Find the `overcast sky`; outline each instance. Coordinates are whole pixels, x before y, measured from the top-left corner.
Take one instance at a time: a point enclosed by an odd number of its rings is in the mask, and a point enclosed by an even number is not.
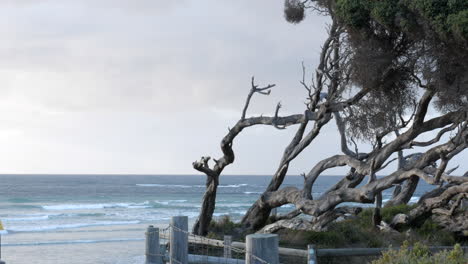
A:
[[[282,15],[283,1],[251,0],[222,1],[216,0],[181,0],[177,1],[143,0],[2,0],[0,7],[0,173],[51,173],[194,174],[190,163],[204,155],[220,157],[219,141],[240,116],[240,112],[250,87],[250,78],[254,74],[259,84],[273,83],[277,85],[270,96],[255,96],[249,114],[272,114],[277,102],[282,101],[284,114],[302,111],[305,93],[298,82],[301,77],[301,60],[310,68],[315,67],[321,45],[326,35],[326,18],[310,13],[306,21],[298,25],[287,24]],[[284,148],[295,129],[277,130],[267,126],[247,129],[235,142],[236,162],[226,170],[226,174],[270,174],[274,171]],[[311,147],[292,164],[291,173],[295,174],[307,171],[320,159],[339,153],[337,142],[338,136],[333,127],[328,127]],[[337,169],[329,173],[341,173]]]

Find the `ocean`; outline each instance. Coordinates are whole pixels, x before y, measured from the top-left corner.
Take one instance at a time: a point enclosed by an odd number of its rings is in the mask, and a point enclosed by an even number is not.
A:
[[[144,264],[144,234],[147,225],[167,226],[171,216],[184,215],[189,217],[190,225],[196,218],[200,208],[200,203],[204,190],[205,177],[194,175],[0,175],[0,218],[5,229],[2,236],[2,260],[9,264],[35,263],[46,264],[70,264],[87,263],[120,264]],[[221,176],[215,216],[230,215],[232,219],[239,220],[268,184],[270,176]],[[315,197],[342,178],[336,176],[323,176],[318,179],[314,187]],[[288,176],[283,186],[302,186],[303,179],[299,176]],[[433,187],[421,182],[412,200],[414,202],[424,193]],[[278,211],[285,212],[292,209],[293,205],[285,205]],[[392,190],[388,190],[383,194],[384,200],[390,197]]]

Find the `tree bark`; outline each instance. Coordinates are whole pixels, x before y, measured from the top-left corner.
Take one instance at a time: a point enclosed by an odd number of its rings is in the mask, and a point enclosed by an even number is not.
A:
[[[400,192],[389,201],[385,204],[385,207],[397,206],[398,205],[407,204],[411,199],[417,187],[420,178],[416,176],[413,176],[406,180]]]
[[[217,189],[219,182],[217,177],[208,177],[206,184],[206,189],[202,201],[202,205],[199,216],[193,227],[193,233],[204,236],[208,235],[208,229],[211,222],[213,214],[215,209]]]
[[[408,213],[408,217],[405,224],[414,225],[419,225],[423,223],[425,219],[429,218],[433,213],[434,209],[442,208],[450,202],[453,197],[460,194],[468,194],[468,181],[465,183],[447,188],[442,194],[436,197],[432,198],[428,198],[425,200],[415,208]]]

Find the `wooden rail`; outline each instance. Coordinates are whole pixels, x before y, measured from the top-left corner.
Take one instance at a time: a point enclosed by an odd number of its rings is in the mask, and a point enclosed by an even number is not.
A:
[[[188,232],[188,218],[185,216],[177,216],[172,218],[170,227],[159,234],[159,229],[151,227],[148,228],[147,237],[146,257],[147,263],[156,264],[164,263],[163,260],[169,260],[170,264],[217,263],[243,263],[248,264],[259,263],[278,264],[280,259],[279,256],[305,258],[309,264],[317,264],[320,257],[325,257],[380,256],[382,253],[391,249],[396,250],[400,248],[351,248],[329,249],[320,249],[312,244],[308,245],[308,250],[278,247],[278,235],[268,234],[251,234],[246,237],[247,243],[239,242],[232,242],[232,237],[226,236],[223,240],[211,239],[194,235]],[[188,255],[188,244],[216,247],[223,249],[223,257],[203,255]],[[436,252],[442,250],[452,250],[454,247],[440,246],[438,247],[429,247],[429,251]],[[232,252],[240,253],[245,255],[245,260],[237,259],[232,258]],[[465,254],[468,252],[468,247],[461,247]],[[167,243],[170,243],[169,252],[166,253],[167,247]],[[163,243],[160,243],[160,239],[167,240]],[[160,249],[157,245],[164,247]],[[413,250],[410,246],[409,250]]]
[[[199,244],[212,246],[219,247],[223,247],[224,245],[224,241],[220,240],[204,238],[201,242],[199,239],[195,239],[189,236],[188,241],[189,243],[194,244]],[[280,255],[284,255],[302,257],[307,257],[307,250],[295,249],[279,247],[279,253]],[[230,246],[241,249],[245,249],[246,248],[246,244],[242,242],[232,242]],[[170,237],[166,234],[162,234],[161,232],[160,237],[167,240]]]
[[[336,249],[317,249],[317,257],[334,257],[357,256],[376,256],[382,254],[382,252],[389,250],[389,248],[340,248]],[[307,258],[308,254],[308,250],[295,249],[289,248],[279,247],[279,254],[284,255]],[[224,244],[222,240],[210,239],[204,239],[203,241],[192,239],[194,238],[189,237],[189,243],[196,244],[202,244],[206,245],[219,247],[223,247]],[[452,250],[454,247],[446,246],[440,246],[436,247],[429,247],[430,252],[435,252],[443,250]],[[245,249],[245,243],[241,242],[232,242],[230,246],[241,249]],[[468,247],[462,247],[463,252],[468,252]],[[161,235],[162,238],[168,238],[164,235]],[[400,248],[391,248],[396,250]]]

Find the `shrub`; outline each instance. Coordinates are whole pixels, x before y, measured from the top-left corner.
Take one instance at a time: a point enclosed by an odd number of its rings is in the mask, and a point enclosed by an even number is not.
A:
[[[405,241],[399,250],[391,250],[384,252],[382,257],[377,260],[372,262],[372,264],[436,264],[440,263],[449,264],[466,264],[468,259],[464,255],[460,245],[456,244],[453,250],[449,251],[442,251],[438,253],[432,255],[428,248],[428,247],[420,243],[415,243],[413,249],[409,249],[409,243]]]
[[[208,233],[207,237],[215,239],[223,239],[224,235],[232,235],[235,239],[238,238],[242,238],[243,234],[236,232],[236,229],[240,227],[240,223],[236,223],[232,221],[229,215],[224,215],[215,220],[212,220],[209,226],[209,228],[210,232]]]

